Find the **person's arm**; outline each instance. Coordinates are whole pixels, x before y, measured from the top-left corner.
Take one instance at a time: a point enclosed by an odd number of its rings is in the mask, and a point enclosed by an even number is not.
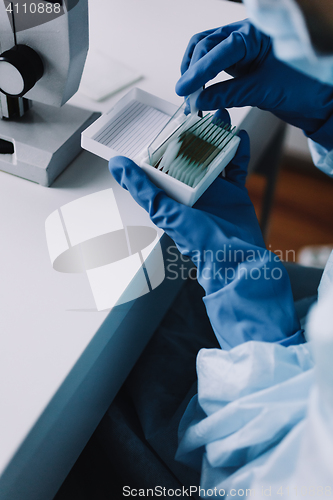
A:
[[[237,154],[226,170],[226,178],[218,178],[191,209],[173,200],[151,182],[140,168],[128,158],[116,157],[110,160],[109,165],[110,171],[118,183],[128,190],[137,203],[147,211],[152,221],[172,238],[182,254],[189,256],[197,267],[198,281],[206,293],[204,301],[209,318],[221,347],[227,349],[249,340],[262,340],[287,344],[305,342],[295,310],[289,279],[286,270],[276,255],[266,249],[255,212],[245,187],[245,182],[249,157],[249,140],[246,132],[240,131],[241,142]]]

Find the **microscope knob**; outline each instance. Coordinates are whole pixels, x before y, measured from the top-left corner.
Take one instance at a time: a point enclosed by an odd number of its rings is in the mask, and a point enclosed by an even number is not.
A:
[[[0,55],[0,89],[5,95],[20,97],[26,94],[37,82],[43,75],[44,69],[42,61],[39,55],[31,48],[25,45],[16,45],[11,49],[4,52]]]

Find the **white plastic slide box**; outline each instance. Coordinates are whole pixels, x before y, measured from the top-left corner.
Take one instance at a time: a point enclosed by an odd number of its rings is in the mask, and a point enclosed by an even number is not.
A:
[[[188,206],[192,206],[234,157],[240,140],[238,136],[233,136],[227,144],[215,158],[207,169],[207,172],[198,184],[193,188],[150,165],[148,152],[153,142],[155,150],[158,141],[160,146],[159,151],[163,154],[166,148],[168,137],[177,129],[186,118],[183,112],[177,113],[178,109],[175,105],[135,87],[127,94],[108,112],[104,114],[83,132],[81,144],[83,148],[107,160],[119,155],[128,157],[138,164],[156,186],[164,190],[171,198]]]

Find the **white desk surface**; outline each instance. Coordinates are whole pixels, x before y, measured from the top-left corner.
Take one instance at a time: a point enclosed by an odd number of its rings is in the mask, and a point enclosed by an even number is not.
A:
[[[147,216],[113,180],[108,171],[106,162],[84,151],[56,181],[51,188],[45,188],[7,174],[0,172],[0,263],[1,269],[0,292],[0,457],[0,495],[2,499],[47,499],[52,497],[59,485],[57,481],[66,474],[65,468],[54,481],[49,480],[54,472],[39,470],[33,471],[28,468],[29,454],[38,453],[43,457],[43,447],[47,447],[48,457],[52,460],[52,432],[53,427],[69,401],[74,405],[78,389],[87,378],[90,369],[129,310],[121,307],[113,313],[94,311],[94,301],[85,275],[58,273],[52,269],[46,244],[44,225],[47,216],[64,204],[88,194],[110,187],[114,188],[124,224],[151,225]],[[90,0],[90,48],[101,47],[114,58],[141,72],[145,77],[136,85],[176,104],[182,101],[174,92],[174,86],[179,76],[179,68],[183,52],[191,35],[199,31],[231,22],[246,17],[242,5],[220,0]],[[70,102],[95,110],[106,111],[127,91],[123,91],[105,102],[96,103],[77,95]],[[248,116],[249,109],[233,110],[232,117],[233,124],[238,125]],[[92,429],[76,439],[86,440],[77,448],[83,447]],[[95,421],[101,418],[106,409],[102,404]],[[73,430],[78,426],[73,409]],[[50,487],[43,486],[43,474]],[[51,460],[47,468],[54,468]],[[116,380],[114,391],[119,388]]]

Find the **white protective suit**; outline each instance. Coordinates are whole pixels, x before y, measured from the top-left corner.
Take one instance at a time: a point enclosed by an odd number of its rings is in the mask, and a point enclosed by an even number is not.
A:
[[[284,499],[316,498],[320,499],[333,497],[333,251],[324,272],[318,292],[318,301],[309,314],[305,332],[309,343],[289,347],[263,342],[247,342],[228,351],[217,349],[201,349],[197,359],[198,393],[189,404],[180,426],[177,458],[201,472],[201,497],[242,497]],[[283,60],[308,74],[312,73],[318,79],[333,84],[333,56],[319,57],[313,53],[305,24],[293,0],[245,0],[252,22],[272,37],[276,53]],[[333,177],[333,152],[310,140],[309,145],[315,165],[329,175]]]
[[[189,405],[180,425],[180,443],[177,458],[191,466],[201,470],[201,496],[227,496],[264,498],[268,496],[276,499],[287,498],[298,500],[302,497],[321,498],[333,496],[333,252],[319,288],[319,300],[309,314],[306,330],[309,343],[288,347],[262,342],[249,342],[236,347],[229,351],[202,349],[197,357],[198,394]]]

